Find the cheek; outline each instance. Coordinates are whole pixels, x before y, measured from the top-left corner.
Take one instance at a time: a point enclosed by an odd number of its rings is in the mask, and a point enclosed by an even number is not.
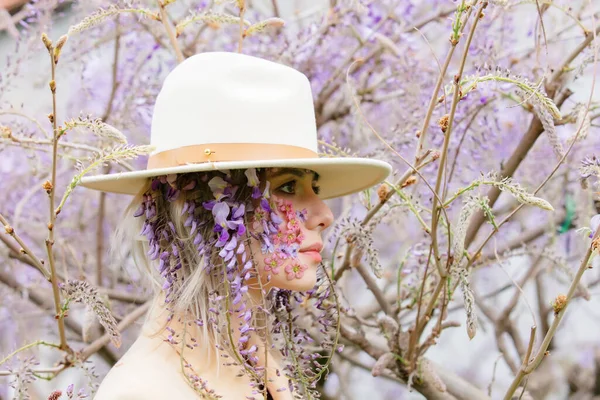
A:
[[[311,289],[316,285],[318,264],[302,262],[299,257],[278,258],[276,253],[262,253],[261,248],[261,244],[257,240],[252,239],[249,246],[252,252],[255,265],[254,273],[258,272],[263,288],[269,288],[274,287],[282,289],[297,291],[305,291]],[[248,283],[256,283],[255,278]]]
[[[273,207],[280,219],[277,232],[269,235],[268,240],[269,244],[268,248],[255,239],[251,240],[250,247],[258,274],[264,288],[273,287],[297,291],[305,291],[313,288],[317,279],[317,265],[313,262],[308,262],[298,255],[298,251],[304,239],[302,228],[304,224],[302,211],[298,214],[290,201],[274,198]]]

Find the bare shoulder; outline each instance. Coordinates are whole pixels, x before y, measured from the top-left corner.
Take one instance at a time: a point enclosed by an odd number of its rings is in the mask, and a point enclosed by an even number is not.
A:
[[[156,357],[143,357],[128,352],[122,359],[113,366],[102,382],[94,399],[99,400],[162,400],[170,398],[175,398],[185,400],[198,398],[194,391],[188,385],[178,371],[168,367]]]
[[[174,386],[174,383],[169,381],[168,377],[158,368],[148,368],[148,366],[141,365],[132,359],[125,362],[120,361],[111,369],[102,382],[94,399],[97,400],[124,400],[161,399],[168,398],[167,393],[168,388]]]

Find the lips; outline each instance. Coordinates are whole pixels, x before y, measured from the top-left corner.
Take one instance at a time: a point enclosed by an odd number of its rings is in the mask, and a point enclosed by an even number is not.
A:
[[[303,252],[314,252],[312,251],[319,253],[322,251],[323,247],[323,245],[322,244],[317,242],[318,243],[314,243],[309,246],[302,248],[298,251]]]
[[[322,257],[320,253],[323,249],[323,245],[320,243],[315,243],[311,245],[303,248],[299,250],[299,253],[311,258],[316,262],[318,263],[322,261]]]

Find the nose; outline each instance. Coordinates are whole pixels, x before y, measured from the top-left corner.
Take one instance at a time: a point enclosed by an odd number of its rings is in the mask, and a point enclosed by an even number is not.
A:
[[[332,212],[325,202],[316,195],[312,195],[309,204],[307,204],[307,219],[305,225],[308,230],[313,230],[318,229],[319,232],[321,232],[331,225],[333,222],[334,217]]]

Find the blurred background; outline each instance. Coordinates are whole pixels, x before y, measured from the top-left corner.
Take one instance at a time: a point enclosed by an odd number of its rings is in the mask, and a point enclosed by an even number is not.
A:
[[[313,84],[323,153],[356,154],[389,160],[395,166],[394,182],[407,166],[374,136],[353,106],[352,95],[359,96],[366,118],[396,150],[411,159],[438,72],[449,48],[449,36],[458,2],[444,0],[360,1],[292,0],[248,2],[248,19],[257,20],[278,16],[286,25],[245,41],[244,52],[289,64],[306,73]],[[532,207],[520,210],[486,246],[482,263],[470,278],[477,289],[476,302],[494,315],[503,310],[515,294],[514,284],[533,271],[509,318],[518,334],[497,331],[496,322],[478,307],[478,333],[471,341],[465,331],[465,311],[460,293],[448,306],[448,318],[461,326],[447,329],[426,353],[443,381],[456,376],[492,398],[501,398],[515,376],[507,357],[520,363],[519,350],[510,340],[526,345],[533,323],[542,333],[552,319],[552,303],[559,294],[565,294],[589,244],[588,232],[591,218],[600,212],[594,181],[585,189],[578,171],[583,159],[600,155],[598,108],[600,93],[594,59],[597,43],[575,57],[561,82],[561,93],[571,92],[560,108],[562,119],[556,119],[555,135],[566,149],[576,130],[580,108],[589,104],[589,121],[564,163],[538,196],[547,199],[555,209],[551,214]],[[54,41],[100,7],[157,7],[150,1],[118,1],[0,0],[0,123],[22,138],[19,146],[5,134],[0,143],[0,211],[43,256],[48,204],[40,185],[48,178],[50,158],[44,133],[52,132],[46,115],[52,111],[49,57],[39,38],[43,31]],[[147,144],[153,100],[167,72],[177,63],[161,24],[138,15],[111,16],[82,32],[70,34],[57,67],[57,108],[59,121],[91,115],[119,128],[132,144]],[[491,1],[471,46],[464,76],[483,75],[497,67],[508,68],[533,86],[552,73],[596,27],[600,4],[594,0],[577,2]],[[100,195],[77,187],[57,222],[56,258],[63,276],[91,281],[107,299],[118,322],[142,304],[150,295],[125,255],[109,253],[110,235],[129,199],[118,195]],[[534,112],[523,103],[529,99],[507,82],[480,83],[458,108],[456,133],[450,146],[450,161],[459,159],[453,181],[448,183],[449,194],[491,170],[501,171],[528,128]],[[556,334],[548,356],[527,384],[527,396],[537,399],[600,398],[600,316],[598,260],[596,256]],[[371,236],[384,274],[376,283],[392,304],[414,300],[424,279],[429,240],[409,208],[413,207],[429,224],[431,194],[422,183],[406,189],[408,199],[398,200],[397,208],[388,210]],[[57,341],[50,287],[38,271],[19,260],[3,242],[0,251],[0,358],[32,340]],[[423,399],[423,394],[406,389],[406,382],[392,374],[372,377],[373,357],[347,344],[322,388],[324,399]],[[121,349],[109,345],[76,368],[69,369],[52,380],[27,383],[29,399],[45,399],[55,389],[65,390],[70,383],[89,392],[135,339],[141,318],[124,335]],[[191,30],[178,38],[186,56],[208,50],[237,51],[236,27],[209,25]],[[69,133],[58,170],[59,199],[74,175],[78,160],[88,156],[83,144],[102,149],[112,145],[84,128]],[[541,136],[514,177],[532,192],[558,163],[551,137]],[[335,242],[352,217],[362,218],[378,194],[374,191],[329,203],[340,219],[328,235],[327,253],[332,260],[342,260]],[[382,312],[360,273],[350,270],[339,281],[346,304],[371,323]],[[79,350],[104,333],[79,304],[69,310],[67,336]],[[437,121],[449,111],[452,79],[460,59],[454,59],[443,81],[447,93],[434,112],[430,126],[429,147],[440,150],[443,139]],[[234,2],[178,1],[168,9],[173,20],[180,20],[191,10],[202,11],[212,7],[235,14]],[[51,367],[60,359],[55,349],[40,346],[35,353],[39,368]],[[504,193],[492,209],[499,216],[508,214],[518,202]],[[0,399],[19,398],[8,376],[0,376]],[[375,345],[387,346],[383,334],[366,323],[365,337]],[[414,310],[406,306],[398,316],[401,329],[407,329],[414,320]],[[349,64],[361,57],[368,62],[360,71]],[[128,165],[108,164],[102,171],[125,170]],[[539,22],[538,6],[544,6],[544,35]],[[145,166],[145,158],[128,161],[129,166]],[[386,11],[390,11],[389,25],[379,23]],[[334,83],[338,84],[330,97],[321,97]],[[455,221],[461,207],[447,209]],[[434,179],[433,165],[422,173]]]

